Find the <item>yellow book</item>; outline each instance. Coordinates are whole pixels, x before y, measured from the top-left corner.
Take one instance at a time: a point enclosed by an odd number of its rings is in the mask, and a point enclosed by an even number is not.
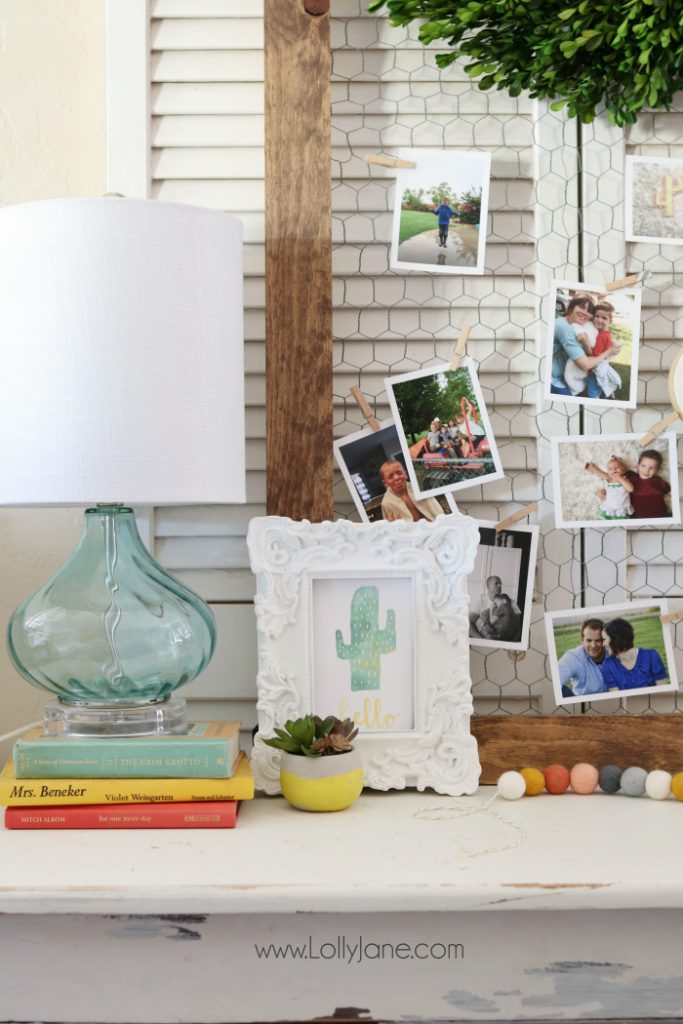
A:
[[[15,806],[133,803],[244,800],[253,799],[254,783],[248,758],[242,753],[231,778],[215,779],[211,778],[133,779],[127,778],[61,779],[16,779],[11,760],[0,773],[0,806]]]

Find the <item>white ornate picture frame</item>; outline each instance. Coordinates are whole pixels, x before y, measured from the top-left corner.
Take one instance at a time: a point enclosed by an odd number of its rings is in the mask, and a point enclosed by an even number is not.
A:
[[[479,536],[476,521],[457,513],[433,521],[360,524],[344,521],[313,524],[279,517],[256,518],[250,522],[248,538],[251,565],[257,581],[256,610],[259,660],[257,709],[259,726],[251,759],[257,788],[272,794],[279,792],[279,752],[262,742],[287,721],[311,713],[354,718],[361,726],[355,743],[362,755],[366,787],[382,790],[416,787],[454,796],[475,791],[481,772],[475,739],[470,733],[472,702],[469,672],[467,576],[473,567]]]

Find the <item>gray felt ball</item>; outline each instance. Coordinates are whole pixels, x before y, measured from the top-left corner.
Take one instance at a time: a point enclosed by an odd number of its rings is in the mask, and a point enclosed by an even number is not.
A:
[[[606,793],[612,794],[616,793],[620,789],[622,776],[622,772],[620,768],[614,765],[606,765],[600,768],[599,775],[599,786],[602,791]]]
[[[626,795],[638,797],[643,795],[645,791],[647,773],[645,769],[633,766],[626,769],[623,773],[621,779],[621,789]]]

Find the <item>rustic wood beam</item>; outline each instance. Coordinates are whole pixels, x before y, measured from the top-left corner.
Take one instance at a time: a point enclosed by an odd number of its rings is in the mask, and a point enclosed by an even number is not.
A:
[[[683,723],[681,715],[571,715],[532,718],[521,716],[498,716],[476,717],[472,719],[472,733],[477,738],[482,769],[481,784],[494,784],[504,771],[533,766],[543,770],[551,764],[562,764],[569,768],[577,762],[587,762],[599,766],[613,763],[623,769],[632,766],[639,766],[649,771],[660,768],[674,773],[683,770]]]
[[[267,513],[317,521],[332,518],[332,309],[330,152],[330,56],[328,3],[323,0],[265,0],[266,222],[266,418]]]

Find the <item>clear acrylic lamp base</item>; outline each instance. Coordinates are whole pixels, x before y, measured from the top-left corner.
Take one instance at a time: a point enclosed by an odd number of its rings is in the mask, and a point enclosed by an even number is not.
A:
[[[58,736],[108,736],[112,737],[177,734],[185,732],[187,728],[186,700],[175,696],[164,701],[128,706],[106,705],[87,705],[71,704],[56,700],[48,702],[44,710],[43,729],[46,734]]]
[[[139,537],[132,509],[114,505],[87,509],[82,537],[72,557],[47,584],[24,601],[11,618],[8,631],[8,651],[18,671],[31,683],[55,697],[45,711],[44,730],[52,734],[119,736],[180,732],[185,724],[185,703],[174,692],[197,676],[209,662],[215,647],[215,624],[212,612],[200,596],[171,575],[152,558]]]

